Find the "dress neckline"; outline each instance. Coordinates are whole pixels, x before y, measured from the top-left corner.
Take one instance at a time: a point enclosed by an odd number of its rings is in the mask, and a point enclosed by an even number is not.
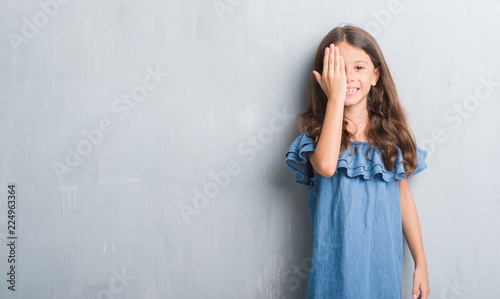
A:
[[[373,142],[365,141],[360,141],[350,140],[352,144],[353,143],[361,143],[368,144]]]

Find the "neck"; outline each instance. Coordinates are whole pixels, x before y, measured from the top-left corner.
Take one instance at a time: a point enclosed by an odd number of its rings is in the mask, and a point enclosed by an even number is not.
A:
[[[361,140],[366,140],[365,131],[367,125],[369,121],[369,117],[367,108],[366,104],[366,100],[361,102],[357,105],[351,106],[344,106],[344,115],[348,118],[347,120],[348,122],[347,129],[351,134],[355,135],[356,139]]]

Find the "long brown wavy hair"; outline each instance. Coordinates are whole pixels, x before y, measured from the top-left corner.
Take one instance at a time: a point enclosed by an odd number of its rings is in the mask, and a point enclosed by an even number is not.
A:
[[[367,106],[369,119],[365,133],[367,138],[371,141],[371,146],[367,153],[368,160],[368,153],[376,146],[380,150],[386,169],[393,171],[398,152],[398,146],[401,150],[406,174],[412,174],[417,167],[416,143],[411,130],[408,125],[405,111],[400,103],[395,84],[392,77],[379,45],[371,34],[361,28],[351,25],[346,25],[342,27],[335,27],[324,37],[317,49],[310,74],[309,89],[309,99],[307,107],[299,116],[299,130],[305,132],[317,142],[321,133],[328,100],[326,95],[312,73],[312,69],[322,74],[325,47],[326,48],[332,43],[337,44],[343,41],[362,50],[370,57],[375,69],[379,68],[380,75],[375,86],[371,86],[367,99]],[[347,118],[344,113],[341,143],[342,154],[347,150],[347,146],[352,146],[350,140],[356,140],[355,135],[350,133],[347,129]]]

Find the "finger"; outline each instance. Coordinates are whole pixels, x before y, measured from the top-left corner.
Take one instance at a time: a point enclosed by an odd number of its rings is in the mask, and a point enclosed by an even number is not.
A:
[[[336,72],[340,72],[340,60],[339,56],[340,56],[339,52],[339,48],[337,46],[335,49],[335,70]]]
[[[413,297],[411,298],[415,299],[420,298],[419,293],[419,286],[418,284],[414,284],[412,291],[412,293]]]
[[[314,77],[315,75],[316,81],[319,82],[317,83],[321,85],[321,80],[322,82],[321,76],[318,72],[314,70],[313,73]]]
[[[324,58],[323,65],[323,72],[322,70],[323,76],[324,76],[328,74],[328,68],[329,58],[329,54],[330,50],[328,46],[327,48],[325,48]]]
[[[334,73],[334,68],[335,50],[335,45],[333,44],[331,44],[330,48],[329,65],[328,71],[329,71],[332,76]]]
[[[340,56],[340,73],[344,79],[346,75],[345,69],[345,65],[344,60],[342,56]]]
[[[344,82],[347,82],[347,74],[344,60],[342,56],[340,57],[341,61],[341,77]]]

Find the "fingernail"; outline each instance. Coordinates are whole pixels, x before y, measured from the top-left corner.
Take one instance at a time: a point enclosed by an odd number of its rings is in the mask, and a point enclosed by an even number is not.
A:
[[[413,294],[413,298],[416,299],[417,298],[417,294]]]

